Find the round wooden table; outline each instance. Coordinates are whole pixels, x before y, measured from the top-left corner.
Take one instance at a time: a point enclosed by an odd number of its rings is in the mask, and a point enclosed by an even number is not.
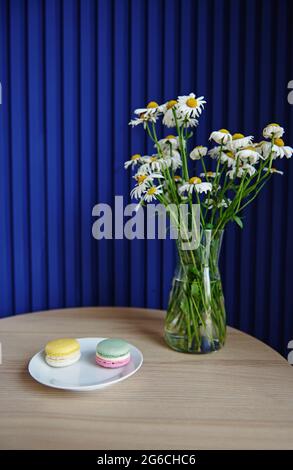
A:
[[[219,352],[201,356],[177,353],[166,346],[162,334],[164,311],[122,308],[79,308],[35,313],[0,320],[0,338],[2,345],[2,363],[0,370],[0,448],[5,449],[224,449],[270,449],[293,448],[293,369],[279,354],[261,342],[237,330],[228,327],[227,345]],[[144,364],[137,374],[125,381],[103,390],[87,392],[70,392],[46,387],[34,381],[27,372],[28,360],[51,339],[65,336],[79,337],[94,336],[119,336],[136,345],[144,353]]]

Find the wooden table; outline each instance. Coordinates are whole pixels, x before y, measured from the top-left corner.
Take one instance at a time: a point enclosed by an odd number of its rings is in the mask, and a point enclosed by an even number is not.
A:
[[[0,368],[0,448],[5,449],[183,449],[270,449],[293,448],[293,369],[279,354],[254,338],[229,327],[227,345],[219,352],[201,356],[182,354],[171,350],[164,343],[162,333],[164,315],[163,311],[121,308],[80,308],[36,313],[0,320],[0,335],[3,359]],[[79,337],[94,336],[118,336],[126,339],[141,349],[144,355],[144,363],[139,372],[129,379],[104,390],[88,392],[70,392],[45,387],[33,380],[27,372],[28,361],[49,339],[65,336]]]

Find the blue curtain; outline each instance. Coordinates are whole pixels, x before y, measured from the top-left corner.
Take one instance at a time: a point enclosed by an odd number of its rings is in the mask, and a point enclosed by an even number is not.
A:
[[[286,142],[293,144],[293,106],[289,106],[287,84],[293,77],[293,2],[288,0],[99,0],[0,0],[0,78],[2,89],[2,103],[0,107],[0,317],[46,309],[86,305],[117,305],[166,308],[175,259],[173,241],[95,241],[91,234],[93,206],[99,202],[113,204],[115,195],[122,195],[128,203],[132,176],[123,169],[123,162],[133,153],[150,150],[142,129],[131,130],[127,125],[133,108],[141,106],[151,99],[160,102],[192,91],[205,96],[208,103],[193,142],[200,144],[205,143],[211,130],[223,127],[259,138],[264,124],[277,121],[286,128]],[[282,162],[285,172],[283,177],[275,177],[256,202],[246,212],[244,230],[231,226],[226,232],[221,261],[229,324],[251,333],[285,354],[288,341],[293,338],[292,265],[293,167],[290,161]]]

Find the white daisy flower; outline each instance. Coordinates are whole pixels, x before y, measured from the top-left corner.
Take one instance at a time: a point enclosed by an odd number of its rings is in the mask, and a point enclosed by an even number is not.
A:
[[[236,157],[237,159],[238,157],[241,161],[251,163],[249,164],[254,164],[258,162],[261,157],[261,159],[263,158],[261,154],[257,152],[253,146],[249,146],[244,149],[237,152]]]
[[[176,124],[175,117],[174,117],[172,109],[168,109],[170,110],[167,110],[165,114],[164,113],[163,121],[162,121],[164,125],[170,128],[172,128],[176,126]]]
[[[218,146],[213,148],[208,151],[208,155],[213,159],[217,159],[219,157],[221,149],[221,146]],[[222,149],[222,154],[224,150],[225,149]]]
[[[130,121],[129,124],[130,125],[133,127],[143,124],[143,127],[146,128],[147,124],[147,123],[151,122],[156,123],[157,119],[157,114],[141,114],[139,118],[136,118]]]
[[[196,98],[195,94],[193,93],[188,94],[190,95],[184,96],[179,96],[178,99],[178,110],[179,112],[182,116],[184,119],[185,117],[192,118],[199,117],[204,107],[205,101],[203,96],[199,97]]]
[[[178,104],[176,100],[170,100],[160,107],[164,115],[163,120],[163,124],[168,127],[171,128],[176,126],[176,123],[173,112],[173,109],[176,109],[176,105]]]
[[[207,147],[201,146],[196,146],[192,151],[190,154],[190,158],[193,160],[198,160],[207,155],[208,149]]]
[[[202,182],[201,178],[195,176],[195,177],[190,178],[188,182],[186,182],[181,186],[180,186],[178,190],[180,195],[185,192],[189,193],[187,194],[191,194],[194,190],[199,193],[206,193],[211,191],[212,189],[212,184],[208,182]]]
[[[154,101],[150,101],[146,107],[147,108],[139,108],[134,110],[134,114],[138,115],[140,118],[143,114],[143,116],[152,116],[157,114],[161,112],[161,109],[158,103]]]
[[[285,156],[288,160],[289,159],[292,157],[293,150],[290,146],[286,146],[282,138],[277,138],[275,139],[274,140],[274,145],[278,147],[279,147],[279,151],[280,155],[279,155],[281,159]]]
[[[239,133],[235,133],[232,137],[232,141],[229,142],[227,146],[229,150],[233,151],[237,151],[245,147],[251,146],[253,138],[253,136],[249,136],[245,137],[244,135]]]
[[[163,157],[160,161],[162,165],[168,168],[170,168],[171,167],[174,172],[179,168],[182,166],[182,162],[181,157],[179,152],[175,150],[176,151],[172,151],[172,156],[171,154],[167,155],[164,155]]]
[[[147,202],[149,203],[150,202],[157,199],[157,195],[161,194],[163,193],[162,186],[162,185],[158,186],[151,186],[146,192],[143,199]]]
[[[141,162],[143,162],[138,171],[138,174],[147,174],[152,171],[156,172],[160,172],[162,168],[161,158],[156,154],[155,154],[151,156],[145,156],[141,158]]]
[[[248,176],[253,176],[256,172],[256,171],[255,167],[250,164],[246,163],[244,163],[242,167],[242,169],[248,173],[250,175]]]
[[[139,163],[142,161],[142,158],[140,154],[135,154],[133,155],[132,155],[131,159],[125,162],[124,164],[124,168],[126,169],[131,166],[133,168]]]
[[[179,146],[178,138],[176,136],[172,135],[169,135],[164,138],[159,140],[159,144],[162,149],[167,151],[170,152],[170,146],[172,146],[172,149],[176,150]],[[156,144],[155,145],[156,147]]]
[[[283,171],[277,170],[278,169],[272,167],[269,171],[269,168],[267,167],[266,166],[263,170],[263,171],[268,172],[268,171],[272,174],[278,174],[283,175],[284,173]]]
[[[221,155],[220,159],[222,163],[227,163],[227,165],[229,168],[234,166],[235,164],[236,166],[236,158],[234,153],[230,151],[224,151],[226,152],[222,152]]]
[[[219,131],[213,131],[210,136],[209,139],[210,140],[214,140],[216,143],[221,145],[225,145],[232,140],[232,137],[228,130],[224,129],[220,129]]]
[[[132,120],[128,123],[133,127],[142,124],[146,127],[147,123],[150,122],[156,123],[157,118],[162,112],[162,110],[160,106],[154,101],[150,101],[152,102],[149,102],[146,108],[139,108],[135,110],[134,109],[134,114],[138,115],[138,118]]]
[[[272,152],[272,158],[275,159],[279,157],[281,157],[282,151],[281,147],[277,145],[273,144],[273,146],[270,142],[264,141],[260,143],[259,143],[256,148],[258,152],[262,154],[262,158],[265,160],[269,158]]]
[[[145,193],[149,186],[154,180],[155,179],[159,179],[164,178],[162,174],[153,172],[149,172],[151,173],[145,174],[137,173],[133,178],[137,181],[137,185],[133,188],[130,194],[131,198],[135,198],[137,199],[139,198]]]
[[[160,107],[161,110],[164,115],[167,111],[172,109],[172,108],[176,109],[176,105],[178,104],[177,100],[176,100],[173,99],[166,102],[162,105]]]
[[[180,117],[178,120],[178,125],[181,127],[187,128],[192,127],[197,127],[199,123],[199,121],[195,118],[190,117],[186,116],[187,117]]]
[[[209,171],[206,173],[202,173],[201,172],[200,177],[215,178],[217,175],[217,173],[216,172]]]
[[[253,176],[256,172],[256,169],[251,165],[247,163],[245,163],[237,168],[237,165],[233,166],[233,167],[231,170],[227,171],[227,176],[231,179],[233,179],[237,177],[240,178],[247,174],[249,174],[249,176]]]
[[[133,188],[130,193],[131,198],[138,199],[140,199],[142,196],[146,191],[148,187],[147,184],[143,183],[140,183]]]
[[[284,128],[282,128],[279,124],[275,123],[270,123],[272,124],[268,124],[263,130],[263,136],[266,138],[280,138],[283,136],[284,132]]]

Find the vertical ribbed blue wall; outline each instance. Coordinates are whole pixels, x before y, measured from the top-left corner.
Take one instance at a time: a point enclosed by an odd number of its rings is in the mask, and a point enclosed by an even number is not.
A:
[[[211,129],[223,128],[259,136],[265,123],[277,121],[286,127],[286,140],[293,145],[293,107],[287,103],[287,83],[293,79],[293,2],[262,0],[98,0],[0,0],[0,77],[3,103],[0,107],[0,317],[42,309],[86,305],[121,305],[165,307],[174,265],[174,254],[172,241],[96,241],[91,237],[92,207],[98,202],[113,203],[114,195],[124,195],[127,200],[132,176],[123,170],[123,163],[130,155],[148,148],[142,129],[131,130],[127,125],[131,110],[153,99],[160,102],[193,91],[206,96],[208,103],[195,139],[200,144],[205,142]],[[229,323],[253,334],[285,353],[287,343],[293,336],[292,268],[293,264],[293,161],[281,163],[286,170],[285,177],[276,177],[246,214],[244,231],[232,227],[226,232],[222,261],[222,269]]]

